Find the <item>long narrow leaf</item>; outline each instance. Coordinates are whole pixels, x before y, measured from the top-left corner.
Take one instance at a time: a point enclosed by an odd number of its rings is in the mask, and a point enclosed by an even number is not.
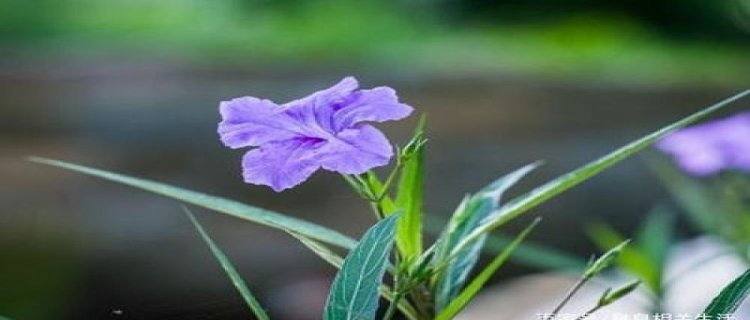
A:
[[[702,313],[708,317],[705,319],[721,319],[720,314],[724,317],[732,315],[746,298],[750,292],[750,270],[748,270],[724,288],[721,292]]]
[[[398,193],[395,200],[396,207],[403,211],[397,230],[396,242],[399,249],[405,258],[419,256],[422,250],[422,217],[424,178],[424,142],[423,144],[424,116],[418,125],[413,139],[412,140],[414,150],[407,150],[409,157],[403,165],[400,182],[398,188]],[[412,148],[410,144],[407,148]]]
[[[726,106],[750,94],[750,89],[742,92],[653,132],[571,172],[563,175],[541,186],[501,207],[492,220],[476,229],[460,243],[456,246],[455,250],[462,250],[487,233],[553,197],[585,181],[606,169],[649,146],[659,139],[676,130],[693,123]]]
[[[252,294],[246,284],[223,251],[218,247],[192,213],[186,208],[184,208],[186,214],[210,249],[215,258],[217,259],[228,276],[251,310],[259,320],[269,320],[268,316],[257,300]]]
[[[583,269],[587,263],[586,259],[564,251],[544,245],[526,241],[518,245],[510,260],[521,265],[543,270],[575,269],[576,270]],[[484,246],[481,253],[487,254],[496,255],[503,251],[515,238],[500,234],[494,233],[488,235]],[[425,219],[425,227],[428,232],[432,234],[437,234],[445,223],[441,223],[438,219]]]
[[[334,245],[349,249],[355,245],[356,241],[334,230],[309,222],[264,209],[244,204],[237,201],[201,193],[161,183],[129,176],[57,160],[36,157],[32,157],[28,160],[38,163],[66,169],[137,188],[226,214],[274,228],[293,232]]]
[[[651,211],[638,231],[636,238],[636,243],[638,250],[641,250],[647,256],[656,272],[658,278],[654,280],[663,286],[665,269],[670,248],[672,248],[674,240],[674,231],[675,225],[672,216],[662,208],[657,208]]]
[[[449,320],[454,318],[472,299],[481,289],[484,285],[491,277],[508,259],[517,247],[528,235],[539,222],[541,220],[537,218],[512,241],[500,254],[496,256],[484,270],[472,280],[460,294],[448,304],[445,308],[436,318],[436,320]]]
[[[314,253],[330,264],[338,269],[342,267],[344,259],[340,256],[322,244],[314,240],[299,234],[292,232],[288,232]]]
[[[332,285],[326,304],[323,319],[328,320],[348,320],[352,319],[361,320],[374,319],[377,313],[379,288],[388,262],[388,258],[393,246],[396,227],[400,214],[396,213],[382,220],[369,229],[360,240],[359,244],[353,249],[346,258]]]

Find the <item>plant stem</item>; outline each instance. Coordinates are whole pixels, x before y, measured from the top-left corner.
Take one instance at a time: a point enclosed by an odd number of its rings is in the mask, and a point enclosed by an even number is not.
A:
[[[376,200],[380,203],[386,195],[387,196],[390,187],[393,181],[397,175],[403,167],[403,164],[400,160],[396,165],[391,171],[383,184],[382,189]]]
[[[582,320],[586,318],[603,307],[600,305],[598,305],[587,311],[576,319],[577,320]]]
[[[395,303],[394,303],[395,297],[396,299],[396,294],[386,288],[388,287],[381,286],[380,294],[392,304],[396,304],[398,308],[405,317],[410,320],[417,320],[424,319],[419,316],[419,312],[410,304],[408,300],[401,299]]]
[[[386,313],[382,319],[385,320],[390,320],[393,316],[402,297],[402,293],[396,293],[387,310]]]
[[[422,285],[421,285],[414,288],[411,292],[410,296],[417,311],[421,315],[428,319],[431,319],[431,308],[428,306],[432,304],[428,301],[431,301],[429,289]]]
[[[586,277],[581,277],[570,289],[559,304],[555,307],[548,317],[548,320],[554,319],[561,310],[570,300],[583,286],[590,278]]]

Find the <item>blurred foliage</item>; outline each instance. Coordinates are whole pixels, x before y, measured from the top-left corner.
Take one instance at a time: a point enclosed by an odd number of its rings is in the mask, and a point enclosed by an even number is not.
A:
[[[663,208],[658,207],[650,212],[637,231],[632,242],[622,253],[618,258],[618,265],[622,270],[639,279],[651,293],[651,310],[663,312],[664,297],[667,290],[668,282],[665,277],[667,266],[667,260],[676,240],[674,215]],[[587,226],[587,234],[600,249],[604,250],[625,240],[625,236],[606,223],[596,222]]]
[[[313,0],[218,0],[210,1],[188,0],[38,0],[34,1],[0,0],[0,40],[6,48],[22,48],[25,55],[46,56],[53,54],[108,53],[165,53],[193,58],[226,59],[230,62],[285,65],[365,63],[376,68],[383,66],[414,72],[513,72],[568,77],[572,75],[656,84],[696,83],[736,84],[746,82],[750,74],[748,32],[748,0],[716,1],[636,0],[615,2],[600,0],[494,2],[473,0],[395,0],[379,1]]]
[[[0,308],[2,315],[18,319],[59,319],[61,314],[69,314],[72,307],[71,302],[76,301],[80,290],[81,276],[84,272],[81,266],[84,262],[81,258],[79,253],[69,241],[59,235],[33,236],[34,237],[15,235],[11,237],[0,237],[0,252],[2,252],[3,262],[0,266]]]
[[[441,1],[444,7],[450,6],[460,19],[478,19],[490,21],[553,21],[584,13],[592,15],[618,15],[643,25],[665,36],[685,39],[698,38],[729,41],[740,39],[747,40],[747,20],[750,16],[747,1],[741,0],[714,1],[696,0],[637,0],[619,1],[597,0],[568,0],[504,1],[464,0],[462,1]]]
[[[750,190],[750,180],[745,172],[728,171],[707,179],[699,179],[692,177],[681,171],[668,159],[654,156],[648,159],[648,164],[667,190],[672,196],[678,206],[687,216],[696,229],[703,233],[716,236],[735,249],[736,254],[747,262],[750,262],[750,194],[745,190]]]

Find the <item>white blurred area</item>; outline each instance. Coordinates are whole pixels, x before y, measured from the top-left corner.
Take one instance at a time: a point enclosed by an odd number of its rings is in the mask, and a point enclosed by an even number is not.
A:
[[[732,253],[732,249],[717,240],[709,237],[700,237],[677,245],[673,250],[666,267],[667,292],[660,312],[673,315],[686,314],[697,316],[726,285],[745,271],[748,267],[744,261]],[[492,287],[485,288],[483,292],[457,319],[463,320],[504,319],[540,319],[540,315],[550,313],[578,278],[575,274],[545,273],[520,278]],[[617,273],[589,283],[562,310],[561,315],[580,315],[593,306],[607,287],[615,287],[629,281],[629,276]],[[622,319],[622,315],[629,315],[628,320],[639,314],[653,314],[650,293],[643,288],[596,313],[588,319]],[[746,301],[734,316],[737,320],[750,319],[750,304]]]

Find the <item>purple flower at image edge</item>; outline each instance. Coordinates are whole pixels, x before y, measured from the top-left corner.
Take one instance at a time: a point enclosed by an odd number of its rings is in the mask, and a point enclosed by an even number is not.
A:
[[[306,97],[283,104],[278,104],[266,99],[243,97],[221,102],[219,107],[222,120],[217,127],[222,143],[233,149],[255,147],[247,152],[242,159],[242,173],[245,183],[271,186],[276,192],[296,186],[307,179],[320,168],[344,174],[361,174],[372,168],[386,165],[393,156],[393,148],[382,132],[367,123],[397,120],[407,117],[414,109],[409,106],[399,102],[395,91],[388,87],[378,87],[371,89],[358,89],[359,85],[355,78],[347,77],[328,89],[316,92]]]
[[[679,167],[688,173],[697,176],[708,176],[716,174],[723,170],[738,170],[750,172],[750,112],[744,112],[728,118],[713,121],[683,129],[669,135],[658,142],[656,146],[662,151],[673,156]]]

